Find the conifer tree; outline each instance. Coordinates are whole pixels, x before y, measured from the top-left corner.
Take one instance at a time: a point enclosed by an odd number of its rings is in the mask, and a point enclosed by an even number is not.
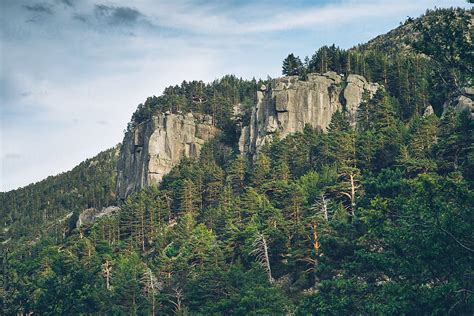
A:
[[[179,199],[180,199],[180,211],[185,214],[189,213],[192,214],[196,213],[199,207],[199,200],[197,196],[197,192],[194,182],[188,179],[185,179],[181,187],[181,191]]]
[[[271,169],[270,160],[267,155],[263,153],[259,153],[255,162],[252,168],[252,176],[250,182],[252,186],[256,188],[260,188],[265,181],[266,183],[266,180],[270,179],[271,175],[270,174]]]
[[[288,76],[301,75],[303,71],[303,65],[299,57],[295,57],[294,54],[290,53],[283,61],[282,74]]]
[[[246,163],[243,157],[239,155],[230,165],[227,172],[227,182],[231,187],[234,194],[239,194],[243,191],[244,185],[245,176],[246,168]]]

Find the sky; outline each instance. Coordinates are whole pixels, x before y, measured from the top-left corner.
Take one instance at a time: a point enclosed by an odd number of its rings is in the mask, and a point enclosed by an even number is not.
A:
[[[290,53],[310,57],[319,46],[335,44],[343,48],[349,48],[395,28],[408,17],[418,17],[428,8],[469,5],[464,1],[458,0],[319,0],[254,1],[225,0],[148,0],[126,1],[74,0],[0,0],[0,191],[8,191],[71,169],[82,161],[121,142],[126,125],[137,106],[149,96],[160,95],[166,86],[178,84],[185,80],[201,80],[208,82],[227,74],[250,79],[281,76],[281,61]]]

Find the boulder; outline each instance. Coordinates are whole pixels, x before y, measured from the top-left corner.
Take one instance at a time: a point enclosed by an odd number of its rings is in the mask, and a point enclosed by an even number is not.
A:
[[[357,118],[357,112],[360,104],[363,100],[364,92],[368,93],[370,98],[376,92],[379,86],[376,84],[368,83],[365,78],[359,75],[350,74],[347,78],[347,84],[344,90],[343,94],[346,104],[346,109],[348,113],[351,125],[355,126]]]
[[[457,104],[455,106],[455,110],[460,113],[465,111],[469,112],[470,118],[473,119],[474,117],[474,103],[472,99],[465,96],[459,96],[457,100]]]
[[[473,96],[474,96],[474,87],[465,87],[463,88],[462,89],[462,93],[466,95]]]
[[[430,105],[426,107],[423,114],[423,117],[426,117],[431,115],[434,114],[434,110],[432,106]]]

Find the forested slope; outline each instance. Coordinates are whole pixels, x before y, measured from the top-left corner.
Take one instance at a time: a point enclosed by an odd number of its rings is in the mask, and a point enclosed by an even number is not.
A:
[[[60,220],[67,221],[67,215],[73,212],[78,212],[86,208],[102,208],[115,202],[116,163],[118,152],[118,146],[100,153],[96,156],[83,162],[71,170],[19,189],[0,193],[0,216],[2,220],[3,240],[9,239],[13,243],[31,241],[36,238],[50,236],[56,234],[60,236],[64,234],[63,225],[58,225]]]
[[[40,238],[37,243],[4,251],[3,298],[4,313],[71,314],[236,314],[295,315],[398,314],[443,314],[470,315],[474,312],[473,263],[474,174],[473,121],[470,111],[458,112],[449,104],[472,84],[472,10],[446,9],[427,12],[424,17],[406,22],[418,30],[411,50],[404,52],[383,51],[380,47],[390,47],[393,36],[380,37],[377,45],[370,43],[348,51],[324,46],[304,63],[292,54],[284,61],[283,74],[305,76],[309,72],[360,73],[382,86],[372,98],[366,98],[360,106],[356,128],[352,128],[344,112],[335,112],[326,133],[310,128],[267,144],[254,159],[247,160],[238,153],[234,142],[239,124],[245,124],[245,117],[233,117],[232,107],[242,102],[252,107],[252,89],[257,88],[257,81],[245,82],[232,77],[207,85],[197,82],[167,89],[161,97],[150,99],[136,111],[131,124],[136,124],[157,111],[202,111],[208,114],[220,113],[215,123],[223,129],[222,135],[204,146],[199,159],[184,160],[165,177],[159,187],[149,187],[133,194],[120,204],[120,212],[102,218],[91,224],[74,229],[62,238]],[[221,110],[210,100],[218,92],[226,101]],[[431,36],[442,32],[460,34],[462,41],[454,41],[448,36]],[[19,193],[7,193],[1,198],[9,204]],[[438,47],[454,47],[440,56]],[[435,113],[426,110],[432,104]]]

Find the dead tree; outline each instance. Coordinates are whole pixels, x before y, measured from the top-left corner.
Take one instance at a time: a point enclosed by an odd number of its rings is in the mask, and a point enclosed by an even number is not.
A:
[[[175,287],[177,288],[173,288],[174,293],[173,297],[174,295],[175,300],[169,300],[173,305],[174,306],[175,314],[177,314],[182,311],[183,305],[182,307],[183,293],[182,289]]]
[[[106,280],[106,286],[107,290],[111,290],[111,286],[110,283],[112,266],[109,260],[107,258],[106,260],[102,265],[102,273]]]
[[[272,277],[268,251],[268,245],[265,236],[261,233],[257,233],[256,239],[255,240],[252,245],[253,249],[250,254],[256,256],[256,260],[264,269],[267,272],[268,276],[269,282],[272,283],[274,282],[274,278]]]
[[[155,297],[159,291],[161,287],[159,282],[158,282],[156,277],[153,273],[149,267],[145,272],[143,276],[140,281],[143,285],[143,292],[150,297],[151,297],[152,303],[152,315],[156,315],[156,304]]]
[[[320,196],[311,207],[311,211],[313,211],[320,215],[327,221],[329,220],[329,203],[330,199],[326,196],[326,193],[321,193]]]

